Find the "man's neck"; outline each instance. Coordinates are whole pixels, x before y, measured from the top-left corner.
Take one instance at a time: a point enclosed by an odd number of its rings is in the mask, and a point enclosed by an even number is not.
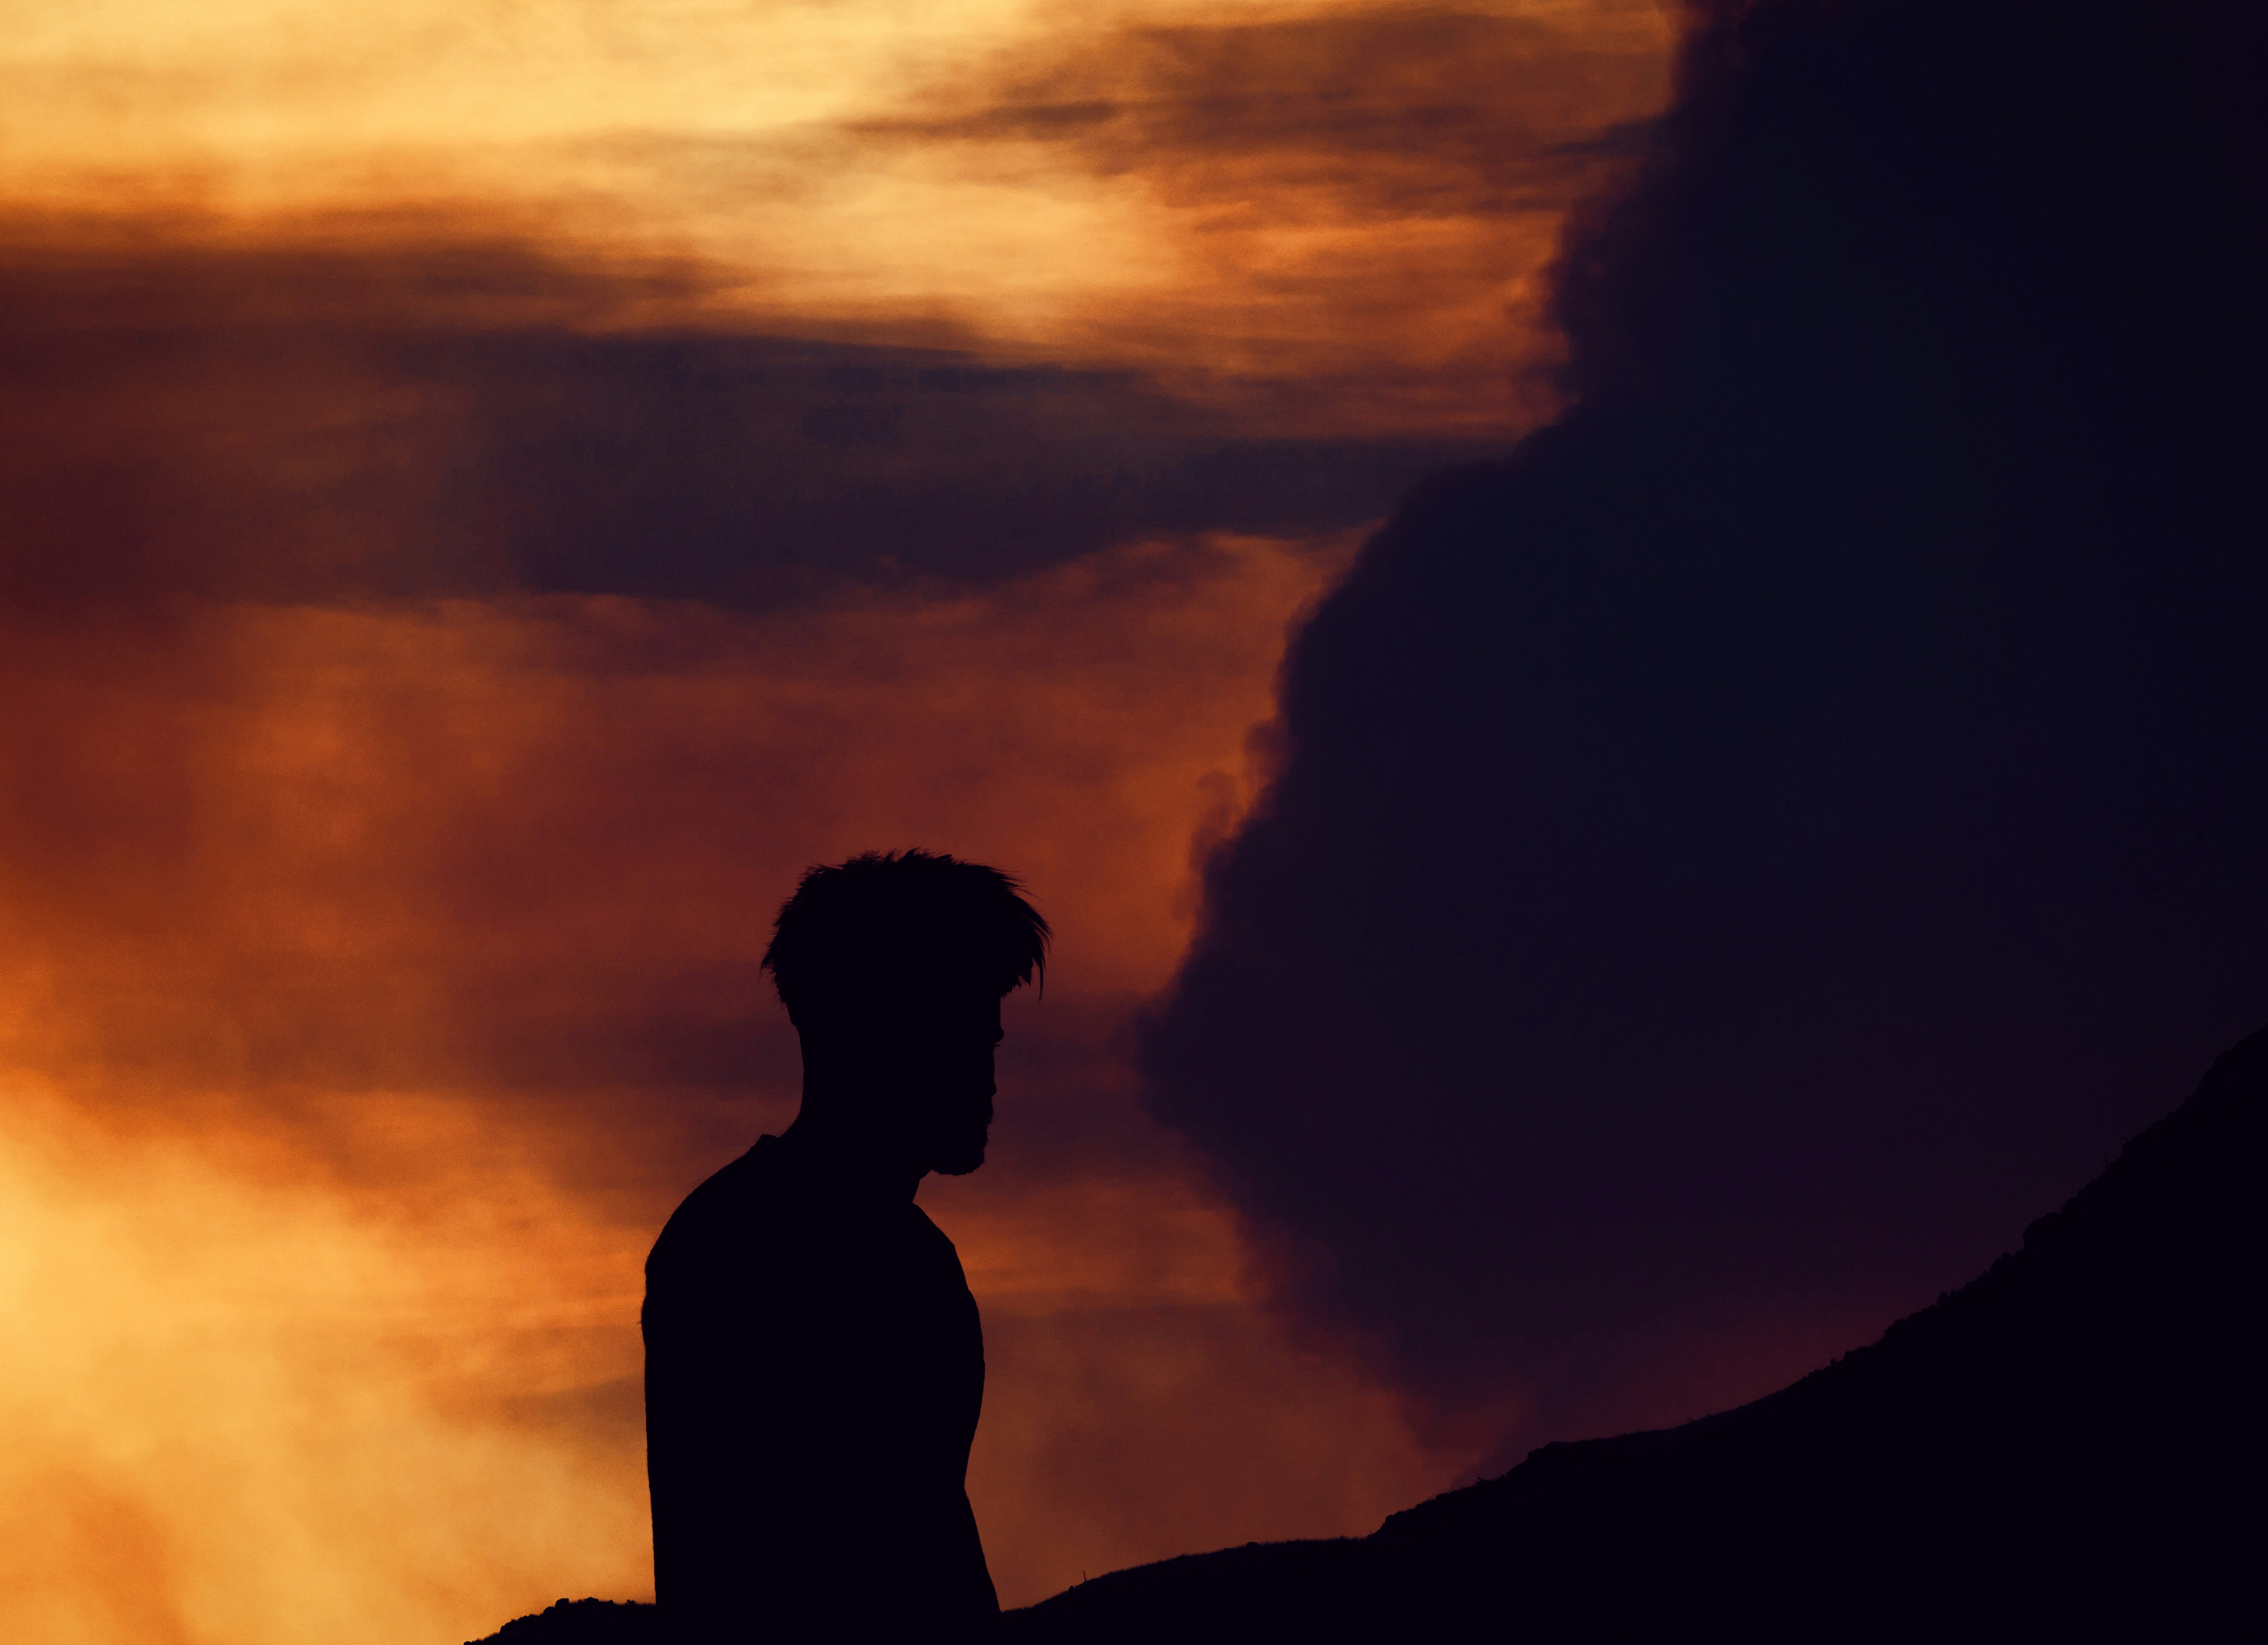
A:
[[[913,1201],[927,1169],[909,1162],[901,1151],[878,1146],[854,1126],[838,1123],[826,1108],[814,1108],[807,1093],[804,1109],[780,1138],[809,1168],[841,1184],[850,1193],[895,1201]]]

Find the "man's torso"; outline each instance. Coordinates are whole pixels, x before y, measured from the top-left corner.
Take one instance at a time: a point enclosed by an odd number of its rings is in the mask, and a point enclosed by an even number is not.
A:
[[[984,1372],[980,1321],[953,1245],[912,1201],[850,1197],[810,1170],[792,1144],[770,1136],[690,1194],[665,1229],[647,1264],[646,1337],[649,1470],[653,1495],[658,1587],[665,1611],[702,1613],[712,1627],[745,1617],[770,1632],[898,1619],[928,1627],[991,1616],[997,1609],[963,1484],[981,1405]]]

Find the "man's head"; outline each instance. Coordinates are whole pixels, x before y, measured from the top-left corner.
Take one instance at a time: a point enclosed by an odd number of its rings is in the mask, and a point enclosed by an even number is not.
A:
[[[807,870],[780,912],[764,959],[804,1046],[807,1116],[815,1100],[836,1109],[829,1125],[855,1127],[876,1142],[905,1151],[922,1169],[961,1175],[983,1164],[994,1093],[993,1055],[1001,1036],[1000,1002],[1009,991],[1043,972],[1049,929],[1010,877],[986,866],[918,850],[867,854]]]

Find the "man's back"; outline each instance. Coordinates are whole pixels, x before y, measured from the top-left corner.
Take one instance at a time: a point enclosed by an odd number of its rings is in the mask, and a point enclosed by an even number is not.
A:
[[[983,1630],[998,1608],[963,1481],[984,1384],[981,1325],[953,1245],[909,1199],[874,1193],[829,1172],[812,1151],[770,1136],[695,1190],[666,1226],[648,1261],[644,1314],[648,1441],[659,1600],[674,1624],[709,1638],[827,1636],[898,1626],[950,1639]]]

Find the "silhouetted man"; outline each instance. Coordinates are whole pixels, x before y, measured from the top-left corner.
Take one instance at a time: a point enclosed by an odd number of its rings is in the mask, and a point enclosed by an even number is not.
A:
[[[797,1120],[701,1184],[671,1217],[648,1259],[644,1311],[647,1431],[659,1603],[674,1636],[688,1642],[874,1637],[964,1640],[990,1631],[998,1607],[963,1482],[985,1376],[980,1322],[954,1248],[912,1201],[924,1174],[973,1172],[984,1160],[1003,997],[1042,968],[1049,929],[1009,878],[981,865],[911,850],[810,870],[780,912],[765,959],[803,1046],[803,1103]]]

